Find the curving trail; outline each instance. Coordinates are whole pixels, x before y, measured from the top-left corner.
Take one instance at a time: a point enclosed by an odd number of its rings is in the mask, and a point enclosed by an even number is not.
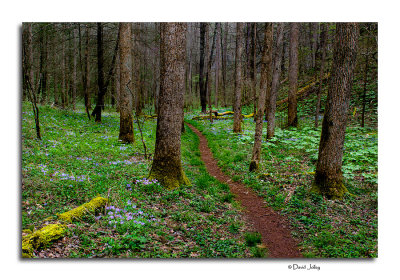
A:
[[[201,153],[201,157],[210,175],[216,178],[221,182],[228,184],[233,194],[245,209],[245,214],[250,222],[252,222],[255,228],[261,235],[263,244],[267,246],[270,258],[301,258],[302,256],[298,248],[297,243],[291,235],[288,222],[271,208],[266,206],[262,198],[258,196],[250,189],[238,182],[233,182],[231,178],[223,173],[217,164],[217,162],[213,157],[212,153],[208,146],[206,138],[200,131],[190,124],[186,124],[197,134],[200,140],[199,148]]]

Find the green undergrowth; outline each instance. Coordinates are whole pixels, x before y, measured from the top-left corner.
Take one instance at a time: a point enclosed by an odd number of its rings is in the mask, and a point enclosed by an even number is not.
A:
[[[219,166],[236,181],[241,181],[256,191],[273,208],[289,218],[293,229],[293,236],[301,242],[301,249],[304,257],[333,258],[370,258],[377,257],[377,178],[378,174],[377,155],[377,128],[369,127],[361,128],[351,121],[347,129],[344,148],[343,171],[346,186],[349,191],[342,200],[328,200],[316,194],[310,192],[317,160],[321,126],[315,130],[313,126],[313,117],[308,116],[309,104],[299,103],[299,128],[284,129],[285,112],[277,112],[277,122],[278,126],[275,131],[275,135],[270,141],[262,140],[262,153],[259,171],[253,173],[248,171],[250,162],[254,138],[254,123],[252,119],[245,119],[242,123],[243,132],[237,135],[232,132],[233,120],[218,120],[211,123],[207,120],[189,122],[198,128],[206,137],[214,156],[218,161]],[[266,123],[264,123],[263,137],[266,135]]]
[[[22,111],[22,230],[28,229],[32,231],[40,228],[47,223],[48,218],[56,219],[58,214],[71,210],[99,196],[109,199],[109,204],[100,213],[88,214],[68,225],[66,236],[55,243],[34,251],[33,257],[93,258],[97,257],[114,258],[213,258],[218,257],[233,258],[257,257],[261,254],[247,245],[245,239],[245,233],[251,230],[244,221],[239,207],[234,200],[228,186],[219,182],[207,173],[198,149],[199,139],[188,127],[182,137],[182,158],[183,168],[192,185],[171,190],[167,190],[156,181],[146,179],[150,169],[151,159],[145,158],[137,123],[134,124],[136,143],[128,145],[118,142],[119,122],[118,114],[111,111],[104,112],[100,124],[88,120],[81,106],[74,112],[44,106],[40,106],[40,119],[43,140],[35,139],[34,120],[29,104],[23,102]],[[148,151],[154,152],[156,120],[150,119],[144,123],[143,132]]]

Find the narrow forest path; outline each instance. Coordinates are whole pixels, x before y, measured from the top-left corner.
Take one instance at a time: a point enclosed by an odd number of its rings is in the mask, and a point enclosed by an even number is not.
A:
[[[223,173],[217,164],[217,162],[214,158],[212,153],[208,146],[207,140],[201,132],[193,126],[189,124],[187,124],[197,135],[200,140],[199,148],[201,153],[201,158],[205,164],[206,168],[210,175],[219,180],[220,182],[228,184],[232,193],[236,196],[236,200],[239,201],[245,210],[246,217],[254,226],[257,231],[261,234],[262,242],[268,249],[269,257],[274,258],[301,258],[302,256],[298,248],[297,243],[291,235],[289,224],[285,219],[271,208],[266,206],[262,198],[257,195],[250,189],[241,183],[237,182],[233,182],[231,178]]]

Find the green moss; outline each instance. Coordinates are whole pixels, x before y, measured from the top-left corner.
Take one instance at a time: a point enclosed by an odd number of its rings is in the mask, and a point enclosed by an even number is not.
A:
[[[311,191],[322,195],[327,197],[329,199],[341,199],[345,193],[349,193],[346,187],[344,186],[342,178],[329,178],[325,175],[316,173],[315,179],[311,189]]]
[[[166,171],[162,170],[152,167],[152,169],[148,178],[149,180],[154,179],[158,180],[162,186],[163,186],[168,189],[174,189],[179,187],[183,185],[191,185],[190,181],[189,180],[183,171],[181,167],[180,170],[176,170],[170,169]]]
[[[83,216],[90,213],[93,214],[101,208],[105,206],[108,201],[107,199],[100,197],[96,197],[89,202],[82,205],[67,212],[58,215],[59,219],[69,223],[76,220],[80,220]]]
[[[22,258],[32,258],[33,250],[44,247],[63,236],[64,236],[66,230],[66,226],[61,224],[50,224],[46,226],[39,230],[27,235],[22,238]]]

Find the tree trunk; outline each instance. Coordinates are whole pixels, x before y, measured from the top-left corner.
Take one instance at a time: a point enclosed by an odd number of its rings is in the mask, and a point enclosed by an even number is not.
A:
[[[251,93],[254,105],[253,110],[254,115],[256,115],[257,107],[257,96],[256,89],[257,85],[256,68],[256,39],[257,33],[256,35],[257,28],[257,24],[252,22],[251,27],[251,42],[250,63],[250,69],[251,89]]]
[[[62,40],[62,53],[61,60],[62,60],[61,64],[62,71],[61,76],[61,108],[64,109],[65,109],[66,105],[66,94],[67,96],[66,87],[66,80],[65,75],[66,77],[66,72],[65,67],[66,69],[65,56],[66,58],[65,51],[65,38],[64,34],[65,30],[65,24],[63,24],[61,40]]]
[[[279,82],[281,71],[281,66],[282,60],[281,60],[283,49],[284,27],[284,23],[278,23],[277,27],[276,36],[276,41],[274,54],[272,68],[272,78],[270,94],[269,95],[267,90],[266,101],[266,109],[267,131],[267,139],[271,139],[274,135],[275,127],[275,117],[277,98],[280,82]]]
[[[43,39],[42,46],[41,59],[43,60],[42,64],[43,62],[41,73],[41,87],[40,85],[41,91],[41,103],[45,105],[47,97],[48,77],[48,40],[46,36],[45,30],[42,29],[41,32],[43,33],[42,36],[42,41]]]
[[[140,60],[139,39],[139,35],[140,23],[135,23],[133,30],[134,37],[132,41],[132,45],[133,55],[136,59],[136,63],[133,64],[132,79],[134,89],[133,91],[135,95],[135,112],[136,116],[139,116],[142,112],[142,80],[140,70],[141,63]]]
[[[98,69],[97,74],[97,78],[98,92],[96,105],[91,115],[95,117],[95,121],[97,122],[101,122],[101,113],[104,108],[104,98],[105,94],[104,79],[104,65],[103,42],[103,28],[102,23],[97,23],[97,65]]]
[[[311,23],[312,41],[312,68],[315,69],[316,65],[316,59],[317,47],[318,39],[317,41],[319,23],[315,22]]]
[[[24,45],[23,54],[24,69],[25,71],[23,74],[26,85],[24,87],[27,91],[27,95],[30,100],[32,105],[35,122],[36,133],[39,140],[41,140],[40,124],[39,119],[39,110],[37,106],[38,96],[39,92],[35,93],[40,86],[40,77],[36,86],[34,86],[33,59],[32,27],[32,23],[26,23],[26,29],[24,33],[24,41],[26,41]]]
[[[226,66],[227,56],[227,46],[228,42],[227,38],[228,32],[228,24],[226,21],[224,29],[225,30],[224,33],[223,41],[221,40],[222,61],[222,75],[223,85],[222,89],[223,93],[223,106],[226,107],[227,103],[226,97],[227,83],[227,70]],[[222,33],[222,25],[221,27],[221,35]]]
[[[357,23],[336,23],[336,34],[331,73],[331,77],[325,109],[325,113],[322,125],[322,130],[319,148],[319,152],[315,176],[315,180],[313,190],[326,196],[332,199],[341,198],[347,190],[343,183],[342,168],[342,160],[348,109],[350,100],[357,55],[357,44],[359,32]]]
[[[288,77],[289,81],[288,106],[288,127],[292,126],[296,127],[298,123],[297,114],[297,100],[296,96],[298,84],[298,46],[299,28],[299,24],[295,22],[290,24],[291,28],[290,37],[289,62],[289,73]]]
[[[131,40],[131,23],[120,23],[119,26],[120,61],[120,100],[119,104],[120,112],[120,125],[119,140],[125,143],[133,143],[134,141],[133,123],[132,108],[133,110],[132,94],[131,87],[132,89],[131,76],[132,63]]]
[[[260,96],[258,100],[258,109],[256,119],[256,124],[254,140],[254,144],[252,153],[252,157],[249,169],[251,171],[256,171],[259,167],[259,163],[261,156],[262,129],[263,127],[263,117],[265,109],[265,101],[268,89],[270,89],[269,84],[270,84],[271,74],[272,47],[273,37],[273,23],[265,23],[264,40],[264,46],[261,65],[261,78],[260,82],[261,86],[260,91]]]
[[[216,42],[216,49],[215,68],[215,107],[218,108],[218,104],[219,86],[219,81],[220,83],[219,77],[220,67],[219,69],[220,57],[220,23],[216,23],[216,33],[217,31],[216,37],[217,35]]]
[[[363,89],[362,108],[362,114],[361,127],[364,127],[365,125],[365,117],[366,99],[367,85],[368,81],[369,59],[369,42],[370,38],[368,34],[367,36],[368,36],[366,45],[367,43],[365,58],[365,63],[364,82]]]
[[[236,23],[236,34],[235,69],[235,95],[234,110],[234,114],[233,133],[239,133],[242,131],[241,126],[241,101],[242,81],[241,68],[242,44],[242,29],[243,23]]]
[[[317,92],[317,101],[316,106],[315,119],[314,124],[316,129],[318,126],[318,121],[320,109],[321,97],[323,81],[323,77],[325,65],[326,50],[327,32],[327,23],[322,23],[321,30],[321,39],[320,39],[322,52],[321,57],[320,76],[319,81],[319,86]]]
[[[206,81],[206,95],[208,100],[210,115],[210,122],[212,122],[212,113],[211,94],[211,69],[213,58],[213,54],[215,46],[216,37],[217,25],[214,30],[213,39],[209,57],[207,64]]]
[[[116,67],[114,75],[114,79],[115,83],[114,82],[115,93],[115,97],[116,108],[116,112],[120,112],[120,81],[121,77],[120,66],[121,62],[120,61],[120,51],[119,49],[117,56],[116,63]]]
[[[91,101],[90,92],[90,71],[89,50],[89,34],[90,28],[89,30],[89,25],[87,25],[86,30],[86,43],[84,55],[85,57],[85,72],[84,77],[85,77],[83,85],[84,85],[84,93],[85,109],[89,119],[90,120]]]
[[[208,23],[200,23],[200,73],[199,77],[200,89],[200,97],[201,109],[202,113],[206,112],[207,99],[206,92],[206,86],[204,74],[205,60],[207,52],[206,51],[206,47],[207,43],[206,38],[206,34],[208,34]]]
[[[185,58],[186,36],[186,23],[161,23],[160,62],[161,67],[160,72],[160,87],[159,110],[157,122],[155,152],[151,170],[149,175],[149,179],[156,179],[165,187],[170,189],[190,184],[182,168],[181,159],[181,132],[183,116],[183,112],[185,85]]]
[[[96,105],[91,115],[95,117],[95,122],[101,122],[101,114],[104,109],[104,100],[111,77],[114,71],[114,67],[119,44],[119,34],[118,32],[116,43],[112,60],[110,68],[106,78],[106,80],[104,76],[104,57],[103,34],[103,27],[102,23],[97,23],[97,53],[98,75],[98,80],[97,78],[98,86],[98,92]]]
[[[77,83],[77,47],[76,36],[77,30],[74,25],[73,36],[73,83],[72,96],[73,108],[75,111],[76,107],[76,101]]]

